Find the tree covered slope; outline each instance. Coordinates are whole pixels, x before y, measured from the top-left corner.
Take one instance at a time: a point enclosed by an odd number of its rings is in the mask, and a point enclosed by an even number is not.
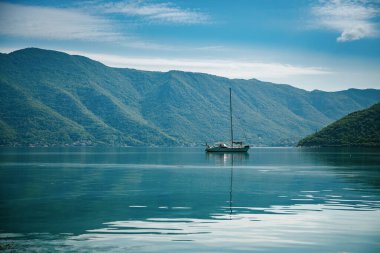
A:
[[[228,89],[231,86],[233,93],[234,127],[236,138],[244,140],[252,145],[295,145],[299,139],[350,112],[365,108],[380,101],[380,91],[372,89],[366,90],[349,90],[336,92],[308,91],[285,85],[262,82],[254,79],[250,80],[229,79],[206,74],[175,71],[164,72],[152,72],[129,69],[112,68],[82,56],[73,56],[60,52],[33,48],[29,48],[6,54],[0,54],[0,145],[85,145],[94,144],[117,145],[182,145],[191,146],[219,140],[229,140]]]
[[[322,129],[322,130],[303,139],[298,144],[298,146],[380,146],[380,103],[378,103],[367,109],[351,113],[335,122]]]

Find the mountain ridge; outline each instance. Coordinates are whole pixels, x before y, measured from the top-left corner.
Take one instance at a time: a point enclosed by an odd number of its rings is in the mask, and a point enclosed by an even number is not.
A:
[[[115,145],[188,145],[192,146],[219,140],[228,139],[228,88],[232,86],[233,92],[234,124],[237,137],[245,140],[254,145],[294,145],[303,137],[350,112],[370,106],[380,100],[380,90],[370,89],[365,90],[353,89],[335,92],[307,91],[284,84],[277,84],[256,80],[232,79],[201,73],[178,71],[159,72],[120,68],[112,68],[83,56],[71,55],[62,52],[33,48],[28,48],[0,55],[0,80],[1,90],[0,145],[92,145],[96,144]],[[58,131],[60,138],[54,137]],[[17,94],[23,94],[19,99]]]
[[[380,147],[380,103],[377,103],[369,108],[351,113],[325,127],[319,131],[300,140],[297,146],[320,146],[324,147],[341,146],[371,147]]]

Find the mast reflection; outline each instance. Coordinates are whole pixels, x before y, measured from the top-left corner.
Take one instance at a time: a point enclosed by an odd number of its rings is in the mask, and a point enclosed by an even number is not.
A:
[[[232,211],[233,213],[232,204],[232,198],[233,194],[232,196],[233,190],[233,169],[234,161],[234,157],[232,154],[231,161],[230,178],[230,198],[229,202],[230,208],[230,221],[232,218]]]
[[[214,161],[215,164],[221,166],[230,167],[229,198],[229,211],[230,219],[232,219],[233,211],[233,186],[234,170],[234,166],[236,166],[243,165],[249,158],[249,154],[247,153],[206,153],[207,159],[210,160]]]

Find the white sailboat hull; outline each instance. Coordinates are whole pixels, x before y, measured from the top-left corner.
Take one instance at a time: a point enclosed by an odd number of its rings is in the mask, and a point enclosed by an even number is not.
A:
[[[248,152],[249,148],[249,146],[245,146],[243,147],[208,147],[204,150],[207,152]]]

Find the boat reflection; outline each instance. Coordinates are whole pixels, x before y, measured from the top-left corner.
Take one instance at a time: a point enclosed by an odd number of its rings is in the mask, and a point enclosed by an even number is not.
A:
[[[214,161],[215,165],[223,166],[238,165],[244,165],[247,160],[248,162],[249,158],[249,153],[205,153],[207,161],[208,160]]]

